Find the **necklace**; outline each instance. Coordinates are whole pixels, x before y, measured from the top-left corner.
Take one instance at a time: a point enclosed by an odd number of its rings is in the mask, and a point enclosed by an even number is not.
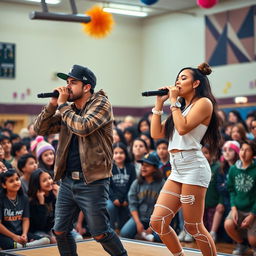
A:
[[[185,112],[186,108],[187,110],[188,108],[193,102],[193,101],[196,97],[195,95],[191,100],[189,104],[182,110],[182,113]]]
[[[17,197],[13,200],[14,199],[9,199],[8,197],[8,199],[13,205],[15,208],[18,204],[18,197]]]

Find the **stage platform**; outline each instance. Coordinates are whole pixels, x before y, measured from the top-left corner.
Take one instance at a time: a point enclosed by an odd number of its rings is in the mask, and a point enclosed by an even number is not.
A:
[[[170,256],[172,255],[165,246],[164,244],[159,243],[155,243],[138,240],[121,239],[127,251],[129,256]],[[49,245],[47,246],[35,247],[29,248],[0,251],[0,256],[9,256],[13,255],[18,256],[59,256],[58,250],[56,245]],[[110,256],[103,249],[100,244],[96,242],[92,239],[87,239],[82,241],[77,242],[78,255],[99,256]],[[201,252],[196,249],[188,248],[184,248],[185,254],[187,256],[202,256]],[[225,255],[229,255],[231,254],[218,253],[218,256]]]

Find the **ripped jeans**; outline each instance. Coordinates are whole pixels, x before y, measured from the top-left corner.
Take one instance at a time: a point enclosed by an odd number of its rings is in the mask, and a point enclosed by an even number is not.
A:
[[[57,199],[55,213],[55,224],[53,228],[55,232],[64,232],[56,237],[59,251],[62,256],[75,256],[77,255],[75,242],[70,233],[73,227],[73,222],[81,209],[85,217],[88,228],[92,236],[94,237],[105,234],[103,238],[95,241],[99,242],[108,253],[113,256],[126,256],[127,254],[120,240],[114,231],[110,228],[109,217],[106,207],[108,198],[109,188],[109,179],[102,179],[89,184],[87,184],[82,180],[73,180],[69,177],[65,177],[62,181],[60,187]]]

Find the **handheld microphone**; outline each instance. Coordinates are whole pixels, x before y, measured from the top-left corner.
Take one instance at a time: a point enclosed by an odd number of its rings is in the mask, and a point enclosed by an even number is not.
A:
[[[142,92],[142,96],[160,96],[167,95],[169,91],[168,89],[162,89],[160,90],[154,91],[150,91]]]
[[[39,98],[49,98],[53,97],[54,98],[58,98],[59,94],[59,93],[56,89],[54,92],[48,93],[41,93],[36,96]]]

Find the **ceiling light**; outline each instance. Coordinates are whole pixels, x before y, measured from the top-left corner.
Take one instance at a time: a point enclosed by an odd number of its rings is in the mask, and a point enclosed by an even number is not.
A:
[[[247,97],[239,96],[240,97],[235,97],[234,100],[235,103],[238,104],[244,104],[248,102],[248,98]]]
[[[127,15],[139,17],[146,17],[148,14],[146,12],[140,11],[129,10],[123,9],[112,8],[108,7],[104,7],[103,10],[106,12],[118,14],[125,15]]]
[[[62,0],[46,0],[46,4],[59,4],[61,1]],[[25,0],[29,2],[34,2],[41,3],[41,0]]]

